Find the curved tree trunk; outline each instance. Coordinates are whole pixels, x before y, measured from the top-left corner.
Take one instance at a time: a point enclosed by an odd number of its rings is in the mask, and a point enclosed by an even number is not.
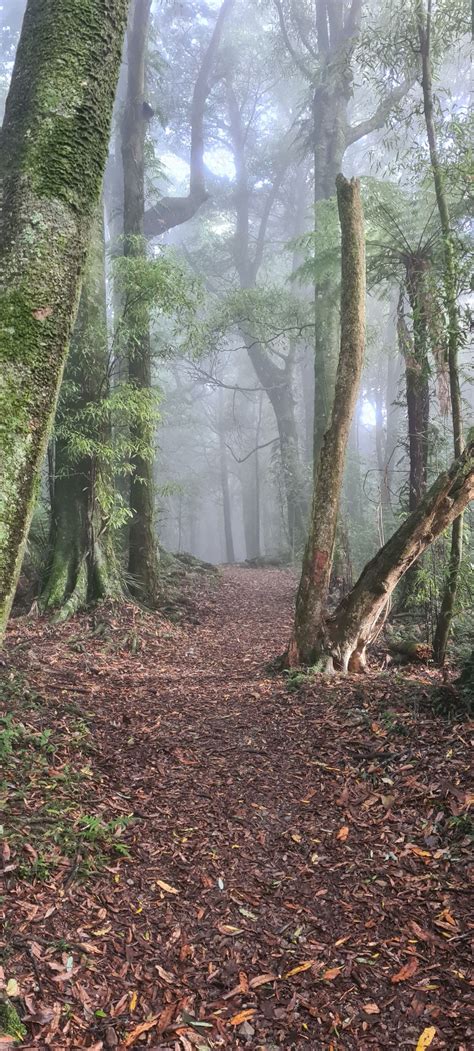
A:
[[[334,615],[322,628],[313,656],[324,655],[342,671],[359,671],[365,667],[367,645],[372,641],[377,632],[391,595],[398,582],[425,550],[462,512],[474,495],[474,438],[470,438],[464,452],[452,465],[449,471],[440,475],[417,508],[366,566],[353,589],[340,604]]]
[[[84,277],[79,308],[58,406],[57,419],[60,433],[55,445],[54,478],[51,513],[50,557],[40,599],[43,609],[59,609],[57,619],[62,620],[92,601],[121,594],[120,577],[107,524],[105,504],[113,501],[112,493],[105,495],[105,488],[112,490],[113,480],[100,452],[100,445],[111,442],[110,423],[103,419],[101,404],[109,393],[108,370],[108,342],[106,308],[104,243],[101,207],[94,226]],[[76,428],[83,439],[99,446],[96,455],[82,456],[79,460],[73,446],[61,433],[62,425],[66,431],[75,429],[74,416],[78,418]],[[89,421],[83,416],[90,411]]]
[[[364,222],[359,183],[339,175],[336,182],[341,229],[342,272],[341,277],[341,344],[333,406],[330,426],[324,437],[318,461],[315,465],[315,479],[310,531],[305,552],[301,579],[297,596],[294,630],[288,653],[289,664],[312,663],[325,613],[332,563],[347,444],[359,388],[364,356],[365,338],[365,255]]]
[[[85,19],[83,5],[74,0],[28,0],[6,108],[0,144],[1,209],[0,216],[0,324],[3,374],[0,409],[0,469],[0,637],[5,627],[16,587],[33,508],[37,480],[52,421],[74,317],[91,224],[99,194],[106,157],[110,124],[128,5],[127,0],[89,0]]]

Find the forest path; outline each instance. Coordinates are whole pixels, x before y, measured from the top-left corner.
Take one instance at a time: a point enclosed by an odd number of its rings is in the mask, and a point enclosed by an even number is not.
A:
[[[190,621],[180,627],[132,608],[103,610],[60,626],[24,618],[11,624],[9,671],[27,678],[29,692],[17,685],[8,707],[16,706],[29,733],[51,728],[47,766],[33,767],[24,801],[7,795],[5,827],[26,830],[23,842],[16,832],[4,856],[9,897],[6,978],[18,980],[32,1048],[107,1047],[292,1049],[414,1048],[425,1027],[437,1030],[434,1048],[467,1049],[464,999],[467,994],[466,887],[466,731],[433,714],[427,701],[431,681],[424,673],[315,681],[291,693],[283,676],[271,677],[266,664],[283,649],[290,627],[295,578],[290,571],[225,568],[218,582],[197,578],[191,588]],[[135,818],[120,835],[131,856],[117,858],[112,833],[96,842],[81,830],[88,814],[105,825],[132,813]],[[50,829],[54,807],[73,827],[74,837]],[[27,884],[26,862],[37,875]]]

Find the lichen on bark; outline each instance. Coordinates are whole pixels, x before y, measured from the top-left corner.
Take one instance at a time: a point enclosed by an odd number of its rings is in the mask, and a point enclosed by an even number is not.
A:
[[[27,5],[0,137],[0,345],[2,375],[0,393],[0,638],[5,627],[20,569],[34,502],[37,479],[54,413],[77,302],[92,217],[100,191],[128,4],[126,0],[34,0]]]

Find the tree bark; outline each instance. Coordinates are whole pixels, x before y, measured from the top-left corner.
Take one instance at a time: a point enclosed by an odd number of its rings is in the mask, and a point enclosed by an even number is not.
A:
[[[232,524],[232,511],[230,495],[229,476],[227,457],[227,451],[225,441],[225,416],[224,393],[223,389],[219,388],[218,394],[219,408],[218,431],[220,475],[223,506],[224,534],[225,538],[226,560],[227,563],[235,563],[235,558]]]
[[[109,392],[108,369],[108,341],[106,307],[104,237],[101,205],[93,229],[82,288],[80,303],[56,418],[60,435],[55,444],[54,467],[54,481],[51,508],[50,555],[40,601],[44,609],[58,609],[57,620],[63,620],[90,602],[107,597],[116,597],[122,593],[118,569],[107,527],[108,504],[113,503],[113,480],[99,448],[93,453],[78,458],[66,437],[61,436],[61,423],[67,429],[74,428],[74,417],[78,413],[81,438],[95,446],[111,442],[111,427],[101,412],[101,404]],[[84,415],[90,410],[87,423]]]
[[[345,671],[362,671],[366,662],[366,649],[379,629],[379,625],[395,586],[426,549],[462,512],[474,495],[474,434],[469,440],[464,452],[452,465],[449,471],[440,475],[416,509],[366,566],[353,589],[340,604],[335,613],[321,629],[319,640],[313,655],[325,655],[331,664]]]
[[[448,361],[455,456],[460,456],[463,446],[462,407],[458,363],[458,354],[460,343],[460,334],[456,292],[456,269],[455,246],[451,226],[447,199],[444,186],[442,170],[438,154],[434,116],[431,58],[431,0],[428,0],[426,18],[423,0],[417,0],[417,21],[422,63],[422,84],[424,112],[434,186],[443,239],[445,304],[448,317]],[[448,572],[433,644],[434,655],[439,664],[444,663],[454,611],[462,558],[463,536],[463,519],[461,515],[453,522]]]
[[[310,530],[305,552],[301,579],[297,597],[294,630],[288,653],[290,665],[312,662],[319,633],[325,615],[342,485],[347,443],[358,394],[363,364],[365,341],[365,255],[364,222],[359,182],[338,175],[336,183],[341,228],[341,345],[330,426],[324,437],[318,462],[315,466],[314,491]]]
[[[1,210],[0,215],[0,325],[3,373],[0,409],[0,457],[1,465],[0,494],[0,636],[4,630],[15,591],[32,514],[38,475],[45,453],[76,308],[89,235],[105,165],[112,110],[126,20],[127,0],[89,0],[85,17],[83,5],[74,0],[28,0],[6,108],[0,143]]]
[[[124,178],[124,255],[129,258],[146,258],[147,252],[144,236],[144,159],[146,120],[144,113],[146,56],[151,0],[134,0],[131,10],[128,34],[128,70],[126,102],[122,125],[122,151]],[[141,449],[131,458],[130,503],[132,517],[129,527],[128,571],[132,590],[148,605],[155,606],[159,598],[159,555],[156,524],[154,474],[154,425],[149,419],[135,420],[131,432],[131,442]],[[130,384],[140,390],[150,390],[152,383],[152,368],[149,311],[139,301],[136,306],[129,305],[124,322],[128,345],[128,367]]]

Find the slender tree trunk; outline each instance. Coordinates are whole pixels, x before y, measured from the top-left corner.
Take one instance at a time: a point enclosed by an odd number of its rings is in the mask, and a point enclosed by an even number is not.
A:
[[[227,458],[227,451],[225,441],[225,428],[224,395],[223,389],[219,387],[219,424],[218,428],[219,450],[220,475],[223,505],[224,531],[225,538],[226,558],[227,563],[235,563],[235,558],[232,525],[232,511],[230,495],[229,476]]]
[[[297,597],[294,630],[288,654],[290,664],[311,663],[326,608],[344,469],[346,448],[358,393],[364,357],[365,335],[365,256],[364,223],[359,183],[339,175],[336,182],[341,231],[342,272],[341,277],[341,344],[331,422],[324,438],[318,462],[315,466],[314,494],[309,537],[305,552],[301,579]]]
[[[58,619],[64,619],[91,601],[106,597],[117,597],[121,592],[119,574],[106,518],[113,495],[108,493],[105,499],[105,488],[112,490],[113,480],[99,453],[78,458],[66,437],[61,436],[61,428],[74,427],[74,416],[79,413],[78,426],[84,439],[105,444],[111,441],[110,424],[103,420],[101,404],[108,394],[108,342],[106,308],[104,244],[102,209],[100,205],[93,230],[84,277],[79,308],[57,412],[60,435],[55,444],[54,469],[54,483],[51,507],[50,557],[41,595],[41,604],[45,609],[59,609]],[[83,415],[89,411],[90,416],[87,424]]]
[[[315,655],[327,655],[330,663],[345,671],[360,671],[365,667],[367,646],[378,632],[380,623],[394,589],[399,581],[431,543],[440,535],[465,508],[474,495],[474,436],[468,443],[464,452],[452,465],[449,471],[442,474],[435,482],[416,509],[366,566],[353,589],[340,604],[335,613],[321,629]]]
[[[418,30],[422,63],[422,84],[424,111],[432,172],[443,240],[445,301],[448,318],[448,359],[455,456],[460,456],[463,446],[462,407],[458,363],[460,336],[456,291],[457,282],[455,248],[441,166],[438,153],[435,128],[431,60],[431,0],[429,0],[425,17],[424,0],[417,0]],[[461,515],[453,522],[450,554],[447,577],[436,629],[433,646],[435,658],[440,664],[444,663],[454,611],[462,557],[463,535],[463,519]]]
[[[412,349],[407,346],[405,355],[406,367],[406,386],[410,464],[409,497],[409,510],[414,511],[426,491],[428,458],[429,396],[428,326],[425,308],[425,298],[424,293],[428,264],[425,259],[414,255],[407,264],[406,271],[407,290],[411,309],[413,330]]]
[[[126,19],[127,0],[89,0],[85,19],[83,5],[74,0],[29,0],[24,18],[0,140],[0,342],[2,350],[2,389],[0,393],[0,522],[0,638],[4,630],[15,591],[31,519],[40,466],[44,458],[73,323],[92,220],[98,200],[107,151],[109,131]]]
[[[131,258],[146,258],[147,252],[143,234],[144,214],[144,154],[146,127],[146,118],[144,108],[146,54],[151,0],[133,0],[128,31],[128,74],[126,103],[122,126],[122,150],[124,177],[124,256]],[[159,598],[159,561],[156,522],[154,476],[153,466],[155,451],[153,422],[148,419],[134,422],[131,439],[142,451],[132,458],[132,472],[130,486],[130,505],[133,516],[129,526],[129,546],[128,569],[132,582],[132,587],[146,604],[155,606]],[[128,363],[130,383],[140,390],[150,390],[152,385],[152,364],[150,340],[150,322],[148,310],[140,303],[135,307],[129,306],[123,323],[128,334]]]

